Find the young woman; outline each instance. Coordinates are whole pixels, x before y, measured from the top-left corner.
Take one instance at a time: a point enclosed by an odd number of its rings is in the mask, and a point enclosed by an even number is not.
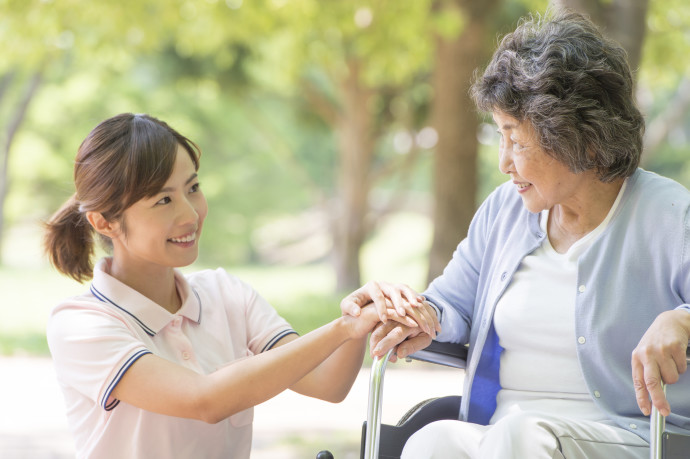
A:
[[[301,338],[253,288],[219,268],[183,276],[176,268],[190,265],[198,256],[198,243],[208,208],[198,178],[200,152],[197,146],[165,123],[147,115],[120,114],[97,125],[82,144],[76,157],[74,175],[76,194],[48,221],[45,243],[48,256],[56,269],[80,282],[92,279],[88,292],[60,303],[50,315],[47,336],[79,457],[109,458],[198,457],[249,458],[251,443],[253,407],[288,388],[302,394],[334,402],[343,400],[355,379],[362,362],[366,336],[380,320],[373,307],[364,308],[359,317],[343,316]],[[104,241],[113,253],[92,266],[94,236]]]

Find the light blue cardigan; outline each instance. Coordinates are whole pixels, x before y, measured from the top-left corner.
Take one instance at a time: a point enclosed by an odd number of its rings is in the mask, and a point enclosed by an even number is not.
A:
[[[575,320],[577,356],[589,391],[597,405],[615,423],[649,441],[649,419],[642,415],[637,405],[631,377],[631,353],[648,327],[661,312],[676,308],[690,309],[690,223],[688,213],[690,206],[690,192],[680,184],[639,168],[629,179],[620,203],[607,228],[578,259]],[[443,274],[432,282],[424,295],[442,311],[442,332],[437,336],[438,341],[470,343],[460,418],[486,424],[495,409],[495,397],[499,388],[497,366],[500,351],[493,327],[493,315],[496,304],[524,257],[538,247],[546,237],[539,224],[539,215],[526,210],[512,183],[508,182],[495,190],[482,205],[474,217],[466,237],[459,245]],[[667,430],[690,433],[690,371],[667,390],[672,413],[667,419]]]

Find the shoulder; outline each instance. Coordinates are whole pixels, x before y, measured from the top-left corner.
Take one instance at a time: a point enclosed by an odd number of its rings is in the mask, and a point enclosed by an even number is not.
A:
[[[629,212],[636,212],[641,218],[662,217],[681,218],[685,219],[690,207],[690,191],[679,183],[669,178],[639,168],[629,179],[629,185],[626,191],[626,206]]]
[[[55,351],[59,344],[73,341],[77,338],[98,337],[113,333],[120,333],[131,334],[130,331],[133,327],[131,318],[127,317],[125,313],[104,303],[89,292],[84,294],[68,298],[62,301],[53,308],[48,318],[46,329],[46,335],[51,352]]]

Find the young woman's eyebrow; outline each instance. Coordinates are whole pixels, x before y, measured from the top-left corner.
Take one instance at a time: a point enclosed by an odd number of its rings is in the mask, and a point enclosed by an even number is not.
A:
[[[187,185],[197,178],[199,174],[195,173],[190,176],[190,177],[185,183],[185,185]],[[160,192],[169,192],[174,191],[174,188],[170,187],[165,187],[161,189]]]

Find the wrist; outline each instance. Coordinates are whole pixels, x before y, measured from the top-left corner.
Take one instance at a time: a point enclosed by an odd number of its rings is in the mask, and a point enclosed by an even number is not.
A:
[[[356,319],[349,315],[344,315],[339,317],[332,322],[333,328],[333,335],[335,339],[342,344],[346,341],[353,339],[354,332],[353,328],[353,324]]]
[[[672,315],[674,321],[676,321],[686,332],[690,337],[690,309],[684,306],[685,307],[679,307],[672,311],[667,312]]]

